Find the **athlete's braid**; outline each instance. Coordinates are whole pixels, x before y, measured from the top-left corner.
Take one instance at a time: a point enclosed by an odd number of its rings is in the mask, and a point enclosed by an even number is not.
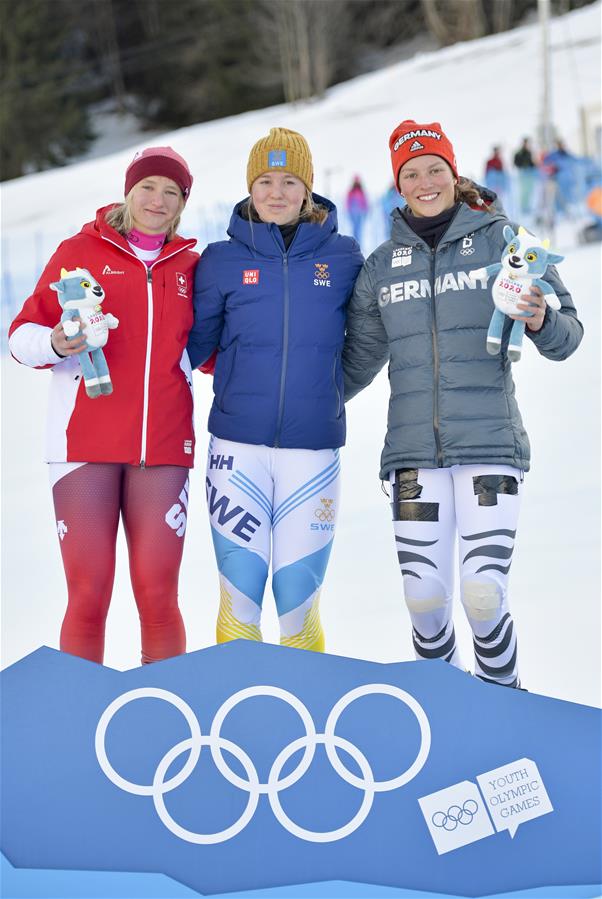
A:
[[[485,202],[479,190],[473,181],[464,177],[459,177],[455,187],[455,202],[460,201],[471,207],[475,207],[480,208],[492,214],[493,210],[491,207],[494,204],[489,204]]]

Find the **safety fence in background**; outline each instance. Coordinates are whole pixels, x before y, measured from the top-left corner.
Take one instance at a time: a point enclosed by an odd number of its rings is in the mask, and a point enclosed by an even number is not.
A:
[[[602,181],[600,165],[589,159],[573,157],[573,164],[559,177],[532,169],[528,175],[513,171],[497,187],[502,206],[512,220],[544,236],[554,237],[550,233],[559,221],[574,221],[578,240],[602,239],[602,210],[597,211],[593,201],[600,192]],[[6,332],[10,323],[32,291],[44,267],[60,242],[80,229],[82,222],[70,222],[62,231],[34,229],[12,234],[8,231],[2,236],[0,290],[2,329],[0,340],[0,352],[7,352]],[[339,231],[344,234],[356,234],[366,257],[390,235],[391,211],[399,202],[399,196],[389,190],[380,196],[368,196],[367,210],[358,230],[357,221],[352,222],[346,210],[344,196],[334,197],[338,212]],[[188,206],[183,217],[181,228],[182,233],[197,238],[199,251],[211,243],[225,238],[232,206],[222,203],[209,208]]]

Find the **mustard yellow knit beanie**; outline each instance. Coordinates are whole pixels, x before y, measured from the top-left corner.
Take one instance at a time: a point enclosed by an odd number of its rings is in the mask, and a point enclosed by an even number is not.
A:
[[[261,175],[267,172],[276,171],[288,172],[299,178],[311,192],[313,185],[313,164],[308,144],[302,135],[294,131],[284,128],[271,128],[268,136],[257,141],[250,152],[247,168],[247,183],[249,192],[254,181]]]

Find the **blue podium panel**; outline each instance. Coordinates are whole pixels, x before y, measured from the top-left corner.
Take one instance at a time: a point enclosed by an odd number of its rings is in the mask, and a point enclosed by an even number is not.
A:
[[[202,895],[163,875],[126,873],[14,869],[0,854],[0,895],[5,899],[187,899]],[[221,894],[222,899],[468,899],[446,893],[435,893],[337,881],[324,882]],[[591,886],[566,885],[561,887],[547,887],[490,896],[487,899],[600,899],[599,888]]]
[[[601,878],[601,713],[595,709],[485,684],[441,662],[384,665],[244,641],[238,641],[122,673],[44,647],[2,673],[3,737],[2,850],[13,868],[160,873],[200,894],[262,892],[286,896],[420,895],[479,896],[502,894],[571,896],[562,885],[577,884],[582,896],[593,896]],[[360,892],[370,883],[380,892]]]

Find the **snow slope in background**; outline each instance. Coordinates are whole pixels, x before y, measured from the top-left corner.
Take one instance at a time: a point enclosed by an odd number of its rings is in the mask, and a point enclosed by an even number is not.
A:
[[[424,122],[439,120],[452,138],[462,174],[482,178],[484,161],[494,143],[501,145],[508,157],[524,135],[534,135],[541,109],[541,36],[536,24],[425,54],[331,88],[323,100],[292,106],[283,105],[178,130],[153,139],[154,144],[170,144],[189,161],[195,182],[183,225],[190,231],[196,228],[199,211],[225,203],[229,207],[246,194],[246,163],[250,146],[276,124],[303,132],[313,150],[316,192],[339,197],[348,187],[353,174],[360,172],[371,195],[380,196],[391,181],[388,138],[394,126],[405,117]],[[12,181],[3,187],[3,227],[11,237],[34,228],[66,236],[92,218],[97,207],[121,196],[124,170],[134,154],[131,148],[106,157]],[[601,5],[597,3],[550,21],[552,96],[556,124],[569,147],[580,153],[580,107],[600,104],[600,55]]]
[[[512,609],[517,622],[522,679],[532,691],[594,705],[600,698],[599,453],[600,247],[574,247],[565,233],[557,248],[568,255],[559,270],[574,296],[587,334],[577,354],[561,365],[540,358],[530,343],[515,371],[519,401],[532,442],[534,467],[527,480],[511,580]],[[425,55],[333,88],[324,100],[297,108],[277,107],[166,134],[155,143],[172,145],[190,160],[196,180],[182,233],[194,231],[199,210],[234,201],[245,194],[244,173],[249,146],[275,124],[297,128],[309,138],[316,165],[316,190],[340,194],[356,170],[365,175],[368,190],[381,193],[389,181],[388,134],[402,117],[441,121],[452,137],[464,172],[477,175],[492,143],[501,142],[510,151],[524,133],[532,133],[538,112],[539,34],[530,27]],[[340,522],[323,596],[323,615],[329,652],[386,662],[413,658],[409,622],[404,605],[387,500],[379,488],[378,465],[384,435],[388,388],[385,374],[348,406],[348,445],[342,454],[344,472]],[[56,647],[65,601],[65,589],[46,470],[41,462],[48,373],[30,370],[3,359],[3,665],[7,665],[44,643]],[[96,207],[120,195],[124,168],[133,155],[131,151],[10,182],[3,189],[5,237],[24,251],[12,257],[24,296],[31,288],[35,272],[27,240],[39,229],[49,255],[58,241],[93,216]],[[206,418],[211,396],[211,380],[195,375],[198,462],[192,478],[188,531],[179,593],[191,650],[213,643],[218,600],[217,578],[204,501],[204,462],[207,443]],[[578,103],[599,103],[600,4],[596,4],[552,22],[555,109],[567,141],[577,147]],[[138,624],[129,582],[124,541],[120,540],[117,574],[108,625],[106,663],[119,669],[138,664]],[[470,634],[457,603],[458,636],[467,664],[471,657]],[[266,639],[278,639],[270,593],[265,596]],[[523,84],[532,84],[518,103],[512,87],[519,72]]]

